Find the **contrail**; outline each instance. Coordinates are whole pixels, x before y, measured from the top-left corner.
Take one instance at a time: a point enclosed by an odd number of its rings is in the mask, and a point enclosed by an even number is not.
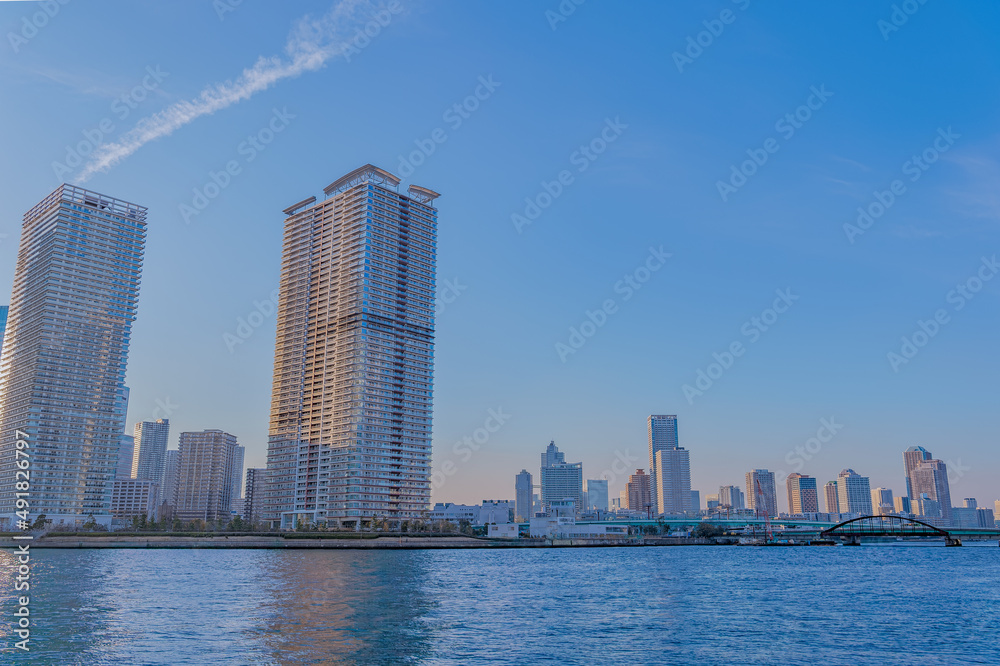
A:
[[[235,80],[214,84],[206,88],[195,99],[178,102],[159,112],[141,120],[115,142],[102,145],[95,149],[77,177],[78,182],[83,183],[96,174],[106,171],[150,142],[168,135],[201,116],[208,115],[248,98],[281,80],[319,69],[333,56],[359,50],[350,38],[354,37],[369,24],[365,39],[369,39],[386,25],[393,14],[399,13],[401,7],[398,2],[390,3],[388,10],[374,7],[366,0],[342,0],[320,19],[301,18],[290,36],[285,48],[286,56],[260,57],[253,66],[244,70]],[[367,12],[359,11],[366,6]]]

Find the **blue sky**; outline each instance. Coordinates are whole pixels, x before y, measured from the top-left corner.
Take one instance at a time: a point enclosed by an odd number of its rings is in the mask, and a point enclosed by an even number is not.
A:
[[[407,156],[424,145],[423,161],[403,181],[440,191],[439,283],[456,285],[438,317],[434,434],[435,470],[452,461],[433,499],[464,502],[513,497],[513,477],[522,467],[537,474],[539,454],[551,438],[593,478],[609,472],[613,493],[624,485],[624,468],[647,467],[645,420],[650,413],[679,414],[681,444],[691,450],[693,485],[707,495],[758,467],[811,474],[824,483],[847,466],[900,494],[903,490],[901,450],[920,444],[953,467],[952,497],[1000,498],[996,332],[1000,283],[988,261],[1000,251],[997,132],[1000,7],[927,3],[903,19],[888,1],[833,6],[722,2],[674,4],[597,2],[524,4],[419,2],[363,5],[301,33],[299,19],[329,15],[331,2],[128,1],[55,5],[0,2],[1,159],[0,287],[10,289],[21,215],[59,183],[86,174],[87,159],[64,176],[56,166],[89,134],[106,153],[188,102],[231,82],[264,57],[263,72],[283,72],[269,86],[170,129],[87,179],[85,186],[150,207],[148,245],[128,372],[131,422],[169,413],[173,433],[219,427],[237,435],[251,465],[264,465],[275,318],[267,315],[232,352],[224,341],[278,286],[283,210],[365,162],[399,173]],[[503,412],[505,423],[475,450],[455,443],[479,436],[491,410]],[[297,67],[312,39],[352,47]],[[390,20],[367,42],[352,37],[381,6]],[[234,175],[204,203],[196,198],[229,163]],[[812,443],[823,418],[840,426],[830,441]],[[725,369],[710,366],[735,344],[744,351]],[[876,212],[893,199],[866,228],[856,227],[859,207]],[[716,376],[706,391],[692,393],[701,371]],[[753,175],[731,181],[733,166]]]

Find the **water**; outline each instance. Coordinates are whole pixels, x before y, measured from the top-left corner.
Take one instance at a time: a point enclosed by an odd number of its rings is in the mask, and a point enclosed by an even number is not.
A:
[[[0,662],[32,664],[366,664],[687,663],[712,664],[1000,663],[995,617],[1000,605],[1000,548],[993,547],[928,547],[792,548],[690,547],[470,551],[34,550],[32,609],[34,624],[31,656],[0,653]],[[5,621],[12,616],[11,551],[0,551],[0,606]],[[2,626],[4,649],[12,645],[9,625]]]

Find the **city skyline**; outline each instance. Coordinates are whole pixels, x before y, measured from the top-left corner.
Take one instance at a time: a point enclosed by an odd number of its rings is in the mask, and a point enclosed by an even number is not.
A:
[[[281,211],[317,174],[342,174],[362,163],[381,164],[408,183],[432,183],[442,191],[438,334],[433,470],[451,461],[458,469],[430,500],[463,501],[509,494],[510,479],[550,438],[562,443],[591,477],[613,469],[619,456],[646,468],[646,415],[682,413],[686,446],[692,453],[692,488],[710,492],[721,484],[739,485],[747,469],[806,473],[824,483],[849,466],[902,497],[897,452],[918,444],[937,453],[952,475],[955,497],[997,498],[991,474],[1000,464],[989,415],[998,364],[989,337],[997,282],[988,282],[914,358],[894,371],[885,357],[925,321],[992,256],[995,232],[984,222],[991,142],[987,111],[951,80],[960,51],[947,52],[922,81],[887,75],[904,64],[896,44],[932,37],[930,24],[914,21],[887,43],[879,37],[857,54],[843,55],[793,29],[780,35],[783,48],[801,49],[812,77],[786,63],[778,76],[743,90],[754,102],[737,113],[713,96],[699,102],[701,76],[720,76],[747,43],[736,27],[693,64],[654,91],[644,77],[598,77],[606,102],[570,86],[546,93],[539,74],[517,57],[486,58],[465,28],[489,12],[499,20],[489,48],[510,57],[503,35],[553,36],[559,47],[528,38],[531,60],[598,67],[592,55],[566,54],[591,27],[648,21],[630,8],[613,21],[607,8],[586,7],[554,31],[540,12],[534,23],[503,9],[425,10],[451,33],[463,66],[449,68],[455,53],[419,52],[412,62],[442,73],[426,92],[386,66],[428,29],[420,12],[404,12],[350,63],[343,59],[196,122],[91,178],[85,186],[151,206],[151,236],[126,383],[133,389],[127,422],[169,418],[178,431],[217,427],[236,434],[247,447],[247,466],[264,466],[279,266]],[[144,118],[235,74],[262,53],[280,52],[292,25],[305,12],[324,13],[329,3],[309,3],[232,14],[214,27],[229,44],[238,30],[262,39],[213,56],[208,72],[198,48],[160,63],[163,42],[125,35],[137,66],[82,48],[86,26],[153,19],[143,6],[128,7],[120,19],[102,13],[55,20],[22,52],[3,61],[18,82],[36,86],[35,102],[13,98],[6,108],[11,149],[25,156],[22,164],[2,166],[12,194],[0,206],[9,227],[0,253],[13,276],[13,224],[57,183],[52,167],[108,117],[118,137]],[[832,96],[738,192],[722,203],[715,186],[782,114],[794,110],[825,84]],[[959,137],[876,225],[849,243],[842,228],[896,177],[905,162],[950,132]],[[372,109],[393,100],[379,89],[365,108],[337,110],[337,122],[309,110],[319,85],[360,85],[374,78],[410,92],[410,113],[388,125]],[[557,176],[578,148],[604,132],[615,141],[520,233],[509,220]],[[706,17],[694,7],[651,10],[670,27],[654,41],[642,30],[631,38],[667,62]],[[837,130],[859,103],[888,109],[875,87],[903,100],[920,99],[889,128],[854,123]],[[562,362],[555,350],[611,295],[617,308],[595,335]],[[683,391],[738,339],[748,351],[690,405]],[[512,417],[467,459],[453,450],[499,408]],[[627,302],[615,286],[650,260],[649,248],[671,255]],[[193,200],[232,157],[241,171],[201,209]],[[784,14],[772,8],[755,8],[754,20],[790,26],[815,15],[805,7]],[[751,323],[775,303],[775,289],[797,298],[767,331]],[[239,146],[265,128],[273,138],[246,163]],[[64,107],[67,94],[76,112],[59,117],[37,116],[33,104]],[[417,161],[409,158],[440,127],[448,139]],[[181,12],[165,8],[157,19],[167,33],[180,28]],[[513,167],[510,142],[536,166],[522,176]],[[932,30],[967,31],[968,23],[952,15]],[[831,34],[850,35],[846,18],[827,22]],[[34,69],[57,63],[65,76],[39,77]],[[919,93],[930,81],[949,94],[931,99]],[[551,120],[524,111],[539,103],[552,110]],[[613,56],[622,68],[638,62],[625,52]],[[929,424],[920,418],[927,410],[948,415]],[[875,9],[856,10],[875,26]],[[183,176],[162,165],[188,164]],[[184,220],[181,204],[199,211]],[[660,213],[664,194],[675,204]]]

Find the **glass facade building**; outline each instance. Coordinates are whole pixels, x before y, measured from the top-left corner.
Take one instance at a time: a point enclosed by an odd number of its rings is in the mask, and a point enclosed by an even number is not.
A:
[[[111,498],[125,419],[126,391],[124,381],[131,330],[136,314],[146,230],[147,208],[64,183],[24,215],[0,371],[0,518],[13,519],[16,498],[15,431],[26,433],[30,452],[31,515],[45,514],[50,521],[71,524],[85,522],[92,515],[97,523],[110,524]]]

